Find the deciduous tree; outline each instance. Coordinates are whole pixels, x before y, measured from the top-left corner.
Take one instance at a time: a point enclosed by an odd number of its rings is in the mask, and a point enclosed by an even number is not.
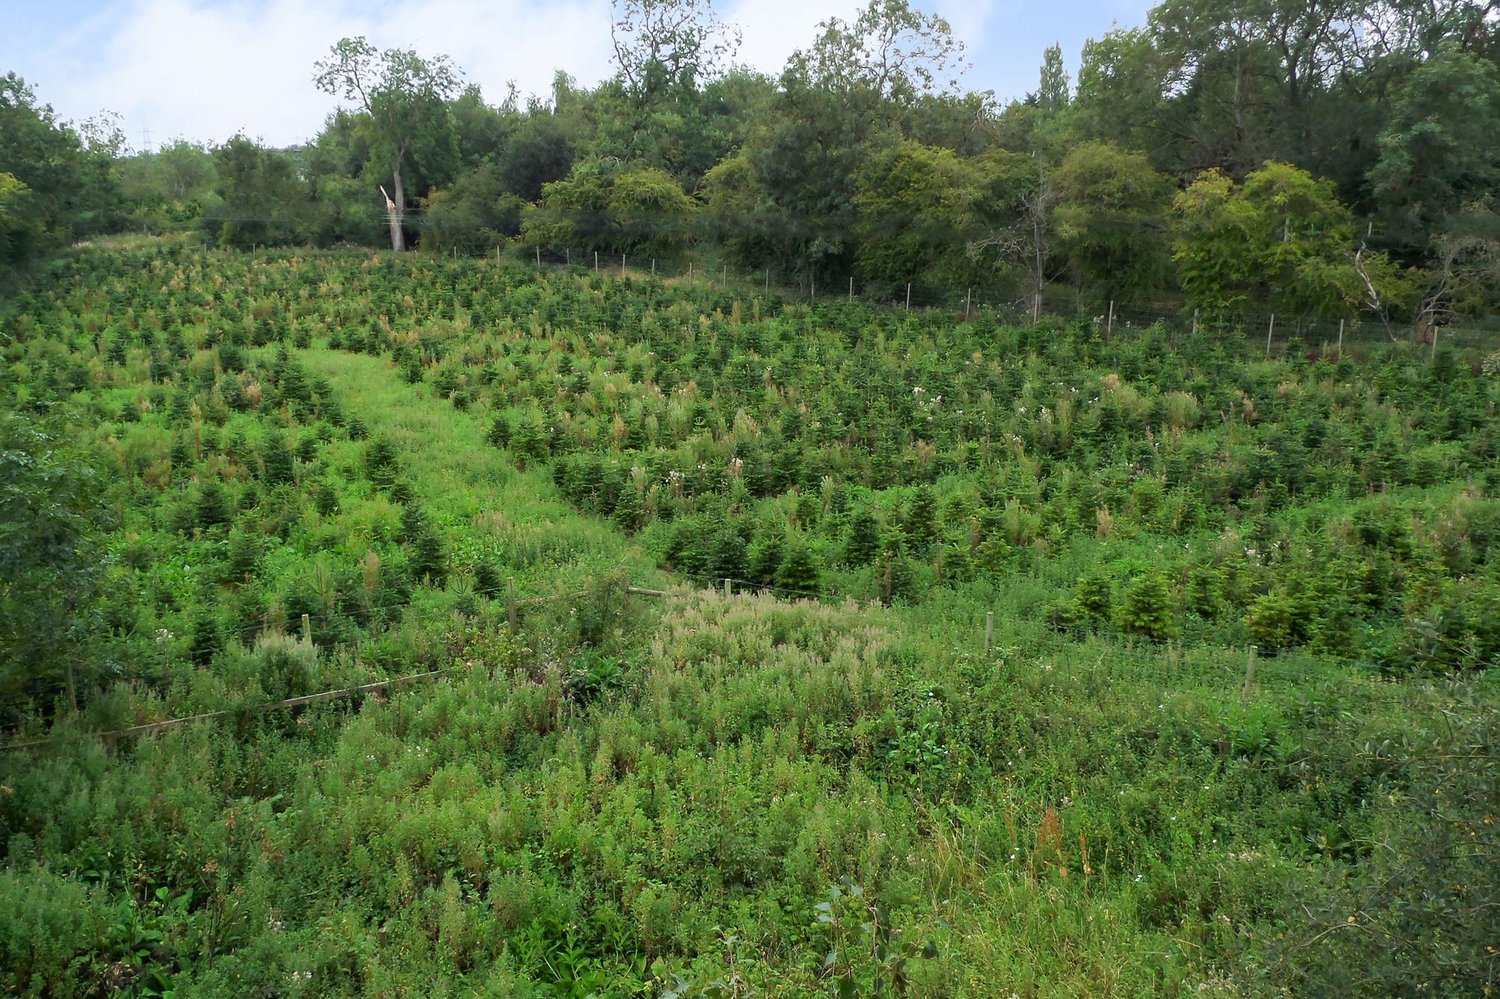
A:
[[[457,160],[457,146],[447,105],[459,87],[459,72],[445,55],[425,59],[410,49],[390,49],[380,52],[362,36],[342,39],[332,47],[328,58],[316,64],[315,84],[325,92],[353,102],[367,117],[376,157],[384,161],[393,185],[386,200],[392,250],[403,251],[406,245],[403,225],[406,209],[408,171],[415,162],[431,174],[435,160]]]

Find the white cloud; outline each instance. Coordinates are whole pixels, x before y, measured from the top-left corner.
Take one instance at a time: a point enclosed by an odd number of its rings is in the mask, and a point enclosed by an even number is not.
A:
[[[26,47],[6,55],[65,118],[82,119],[104,109],[118,113],[131,143],[140,146],[148,128],[154,144],[177,136],[217,143],[240,131],[279,146],[313,138],[337,103],[312,85],[313,65],[342,36],[365,35],[379,47],[411,47],[424,54],[446,54],[496,103],[513,80],[523,93],[549,94],[553,74],[560,69],[589,86],[610,74],[610,0],[112,0],[72,31],[40,30],[52,43],[48,48]],[[818,23],[830,17],[854,18],[865,0],[720,0],[718,13],[744,31],[738,62],[777,74],[793,51],[812,43]],[[944,14],[977,55],[996,9],[1009,13],[1018,0],[940,0],[920,5]]]
[[[794,51],[809,46],[815,38],[817,24],[834,17],[850,20],[863,5],[856,0],[741,0],[723,6],[721,16],[739,27],[742,32],[742,42],[736,61],[773,75],[778,74]]]
[[[365,35],[379,47],[411,47],[424,54],[447,54],[496,102],[513,79],[524,93],[547,93],[555,70],[561,68],[590,84],[608,75],[608,5],[582,0],[543,4],[521,0],[391,0],[378,6],[333,0],[136,0],[123,10],[105,39],[74,36],[72,45],[48,52],[40,64],[41,74],[26,73],[67,118],[84,118],[103,108],[121,114],[129,139],[137,144],[148,127],[155,141],[177,136],[217,143],[240,130],[278,146],[304,141],[315,135],[337,103],[312,85],[313,66],[341,36]]]

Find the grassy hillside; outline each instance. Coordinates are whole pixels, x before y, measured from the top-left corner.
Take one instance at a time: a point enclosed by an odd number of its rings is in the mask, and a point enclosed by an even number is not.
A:
[[[1500,506],[1494,498],[1497,382],[1478,356],[1385,349],[1338,358],[1314,345],[1268,360],[1227,331],[1172,344],[1159,332],[1000,326],[836,304],[814,310],[754,296],[470,262],[333,253],[242,256],[153,248],[80,254],[4,315],[4,709],[10,742],[41,742],[0,755],[0,988],[35,995],[1025,996],[1479,994],[1497,978],[1489,913],[1500,900],[1496,732]],[[292,710],[261,710],[272,700],[438,670],[422,683]],[[141,737],[89,734],[211,710],[226,716]]]

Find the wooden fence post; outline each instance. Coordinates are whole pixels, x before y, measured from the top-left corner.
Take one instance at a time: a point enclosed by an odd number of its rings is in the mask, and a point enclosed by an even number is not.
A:
[[[1106,332],[1106,339],[1112,339],[1115,311],[1115,302],[1111,300],[1108,307],[1108,312]]]
[[[513,637],[517,632],[518,621],[515,583],[513,577],[507,577],[506,587],[507,603],[507,617],[509,632]]]
[[[1272,341],[1275,323],[1275,314],[1272,313],[1269,320],[1268,331],[1266,346],[1266,356],[1269,357],[1271,353]]]
[[[1342,360],[1342,344],[1344,336],[1345,320],[1341,318],[1339,325],[1337,344],[1337,359]]]
[[[597,249],[594,253],[594,271],[597,276],[599,269],[599,255]]]
[[[854,295],[854,278],[851,274],[849,281],[848,301],[852,303]]]
[[[302,636],[304,641],[308,643],[312,643],[312,636],[310,620],[310,615],[304,612],[301,616]]]
[[[972,294],[972,287],[970,287],[966,290],[964,320],[968,321],[970,317]]]
[[[1248,651],[1246,670],[1241,699],[1242,704],[1247,702],[1250,696],[1254,679],[1257,651],[1257,646],[1251,645]]]
[[[986,615],[984,646],[985,653],[987,654],[991,651],[993,638],[994,622],[994,611],[989,611]]]
[[[535,260],[537,268],[541,267],[539,244],[535,248]],[[497,246],[497,263],[499,260],[499,249]]]
[[[909,312],[911,307],[911,284],[909,281],[906,286],[906,294],[905,307],[907,312]]]
[[[726,599],[732,596],[733,586],[731,578],[725,577],[723,580],[723,592]]]

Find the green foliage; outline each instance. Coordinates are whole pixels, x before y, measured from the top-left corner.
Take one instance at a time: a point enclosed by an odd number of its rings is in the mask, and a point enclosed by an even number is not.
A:
[[[508,191],[498,173],[486,163],[476,170],[462,175],[449,187],[434,191],[423,199],[425,218],[424,238],[429,248],[437,252],[455,250],[468,254],[485,254],[504,244],[520,232],[520,220],[523,203],[520,197]]]
[[[981,204],[984,193],[980,163],[962,159],[950,150],[929,147],[910,141],[881,151],[863,168],[853,200],[859,214],[857,234],[862,238],[856,261],[865,279],[896,287],[911,281],[952,286],[982,280],[969,257],[966,246],[982,234]]]
[[[1117,612],[1117,624],[1126,634],[1138,634],[1159,641],[1174,637],[1179,632],[1171,602],[1171,592],[1166,580],[1159,572],[1149,571],[1141,574],[1123,588]]]
[[[438,585],[443,583],[448,573],[447,550],[443,540],[419,507],[408,503],[401,514],[401,539],[408,549],[412,574],[418,579]]]
[[[213,199],[204,208],[201,221],[204,236],[223,246],[241,248],[263,245],[299,243],[305,238],[303,224],[306,217],[307,193],[298,180],[293,162],[287,154],[265,148],[243,135],[237,135],[213,150],[216,179]]]
[[[1097,301],[1150,301],[1157,290],[1165,284],[1168,272],[1164,230],[1160,224],[1167,206],[1170,180],[1155,172],[1146,157],[1109,144],[1089,143],[1072,148],[1053,177],[1057,200],[1054,215],[1058,243],[1080,288],[1089,288]]]
[[[28,700],[47,708],[65,683],[90,682],[102,666],[90,648],[101,630],[96,602],[104,581],[104,554],[99,547],[101,529],[107,524],[100,494],[100,476],[89,458],[43,426],[18,413],[0,413],[0,581],[0,684],[8,714],[22,710]]]
[[[809,546],[799,539],[793,539],[784,548],[780,564],[775,571],[774,579],[776,586],[800,594],[816,595],[821,590],[821,579],[818,559]]]
[[[1301,995],[1395,994],[1407,989],[1452,996],[1482,994],[1494,986],[1493,953],[1483,913],[1496,904],[1497,886],[1490,861],[1500,846],[1500,825],[1494,816],[1500,807],[1500,762],[1495,753],[1496,715],[1493,704],[1470,700],[1442,726],[1408,732],[1375,750],[1380,761],[1409,768],[1409,780],[1402,791],[1389,793],[1376,803],[1368,856],[1358,865],[1341,865],[1293,885],[1281,909],[1291,921],[1290,933],[1259,932],[1256,942],[1267,953],[1274,980]],[[1442,761],[1460,754],[1466,762],[1461,768]],[[1293,917],[1292,906],[1305,906]]]
[[[1379,136],[1380,157],[1369,176],[1383,222],[1392,228],[1390,235],[1403,248],[1421,250],[1434,236],[1449,231],[1453,218],[1465,204],[1488,196],[1500,174],[1500,166],[1486,140],[1500,124],[1500,75],[1491,61],[1451,46],[1414,68],[1397,95],[1385,130]]]
[[[1347,346],[1343,360],[1273,356],[1224,336],[1172,341],[1160,330],[1005,325],[838,303],[776,303],[723,291],[469,261],[328,252],[186,253],[168,242],[145,250],[77,253],[31,294],[0,366],[0,392],[43,445],[14,447],[16,564],[50,525],[83,557],[30,565],[5,597],[75,629],[79,714],[48,718],[65,683],[50,652],[6,739],[59,741],[0,755],[0,990],[22,994],[363,992],[553,994],[971,995],[992,988],[1075,995],[1395,992],[1407,981],[1482,982],[1493,871],[1460,847],[1486,843],[1493,686],[1500,506],[1486,494],[1495,388],[1475,353]],[[222,710],[225,715],[105,745],[83,732]],[[375,693],[267,712],[268,701],[434,672]],[[821,595],[813,600],[719,588],[723,578]],[[1354,912],[1379,948],[1337,927]],[[1246,694],[1244,646],[1264,648]],[[76,621],[56,600],[91,593]]]
[[[1336,201],[1332,186],[1289,164],[1268,163],[1237,185],[1217,170],[1206,171],[1174,201],[1172,252],[1181,283],[1192,304],[1208,311],[1234,313],[1251,308],[1293,316],[1334,316],[1358,306],[1367,294],[1366,277],[1375,282],[1380,300],[1399,300],[1407,293],[1398,273],[1377,254],[1356,262],[1352,215]]]
[[[409,49],[376,50],[363,36],[342,39],[331,48],[327,59],[317,62],[315,82],[321,91],[355,103],[354,129],[368,141],[369,171],[392,182],[388,192],[393,218],[390,228],[391,249],[405,250],[404,225],[397,220],[405,213],[408,187],[420,194],[419,181],[433,187],[447,175],[457,157],[457,140],[449,105],[458,90],[459,73],[446,56],[424,57]]]
[[[675,179],[658,168],[639,166],[611,169],[601,164],[576,164],[570,178],[546,184],[540,202],[523,210],[521,241],[549,246],[571,246],[610,253],[667,254],[681,249],[691,237],[694,204]]]
[[[34,90],[12,71],[0,77],[0,278],[60,245],[106,232],[119,222],[121,214],[120,190],[112,169],[112,148],[105,142],[93,143],[75,127],[58,121],[51,106],[39,103]]]

